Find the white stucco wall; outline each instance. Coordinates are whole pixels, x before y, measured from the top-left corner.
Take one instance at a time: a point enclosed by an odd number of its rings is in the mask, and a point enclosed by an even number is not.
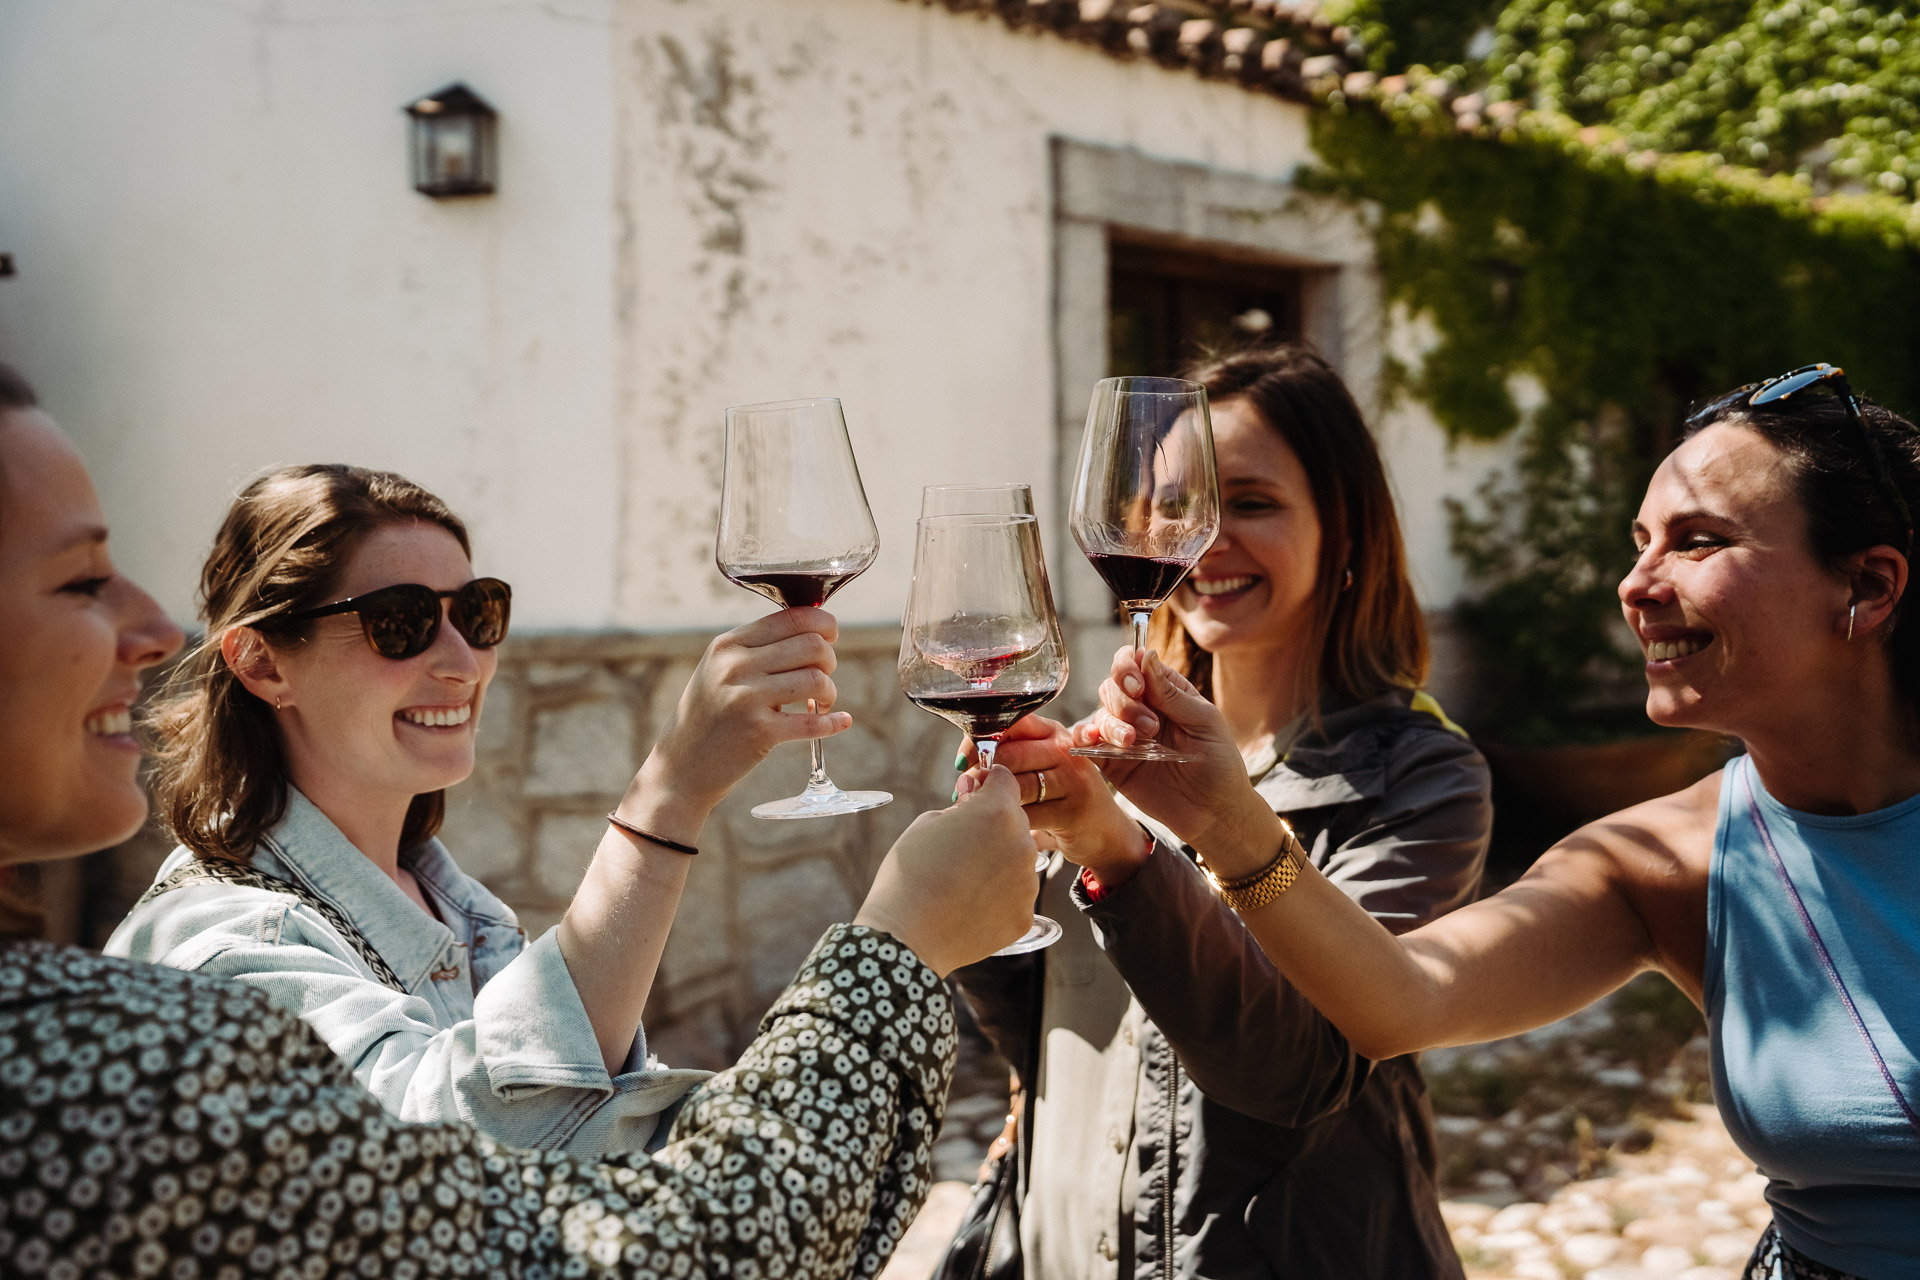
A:
[[[89,456],[117,531],[117,559],[186,618],[199,561],[233,492],[247,476],[277,463],[336,459],[398,469],[443,494],[474,526],[483,567],[515,582],[517,619],[538,626],[608,624],[618,514],[613,379],[612,97],[608,0],[240,0],[0,0],[0,248],[17,254],[20,275],[0,282],[0,357],[20,365]],[[410,188],[403,104],[459,78],[501,111],[502,189],[494,198],[433,202]]]
[[[900,0],[308,0],[0,0],[0,247],[18,254],[22,276],[0,282],[0,354],[25,368],[92,458],[121,537],[120,558],[184,617],[198,560],[232,488],[263,465],[326,457],[396,467],[438,490],[474,523],[483,567],[515,582],[521,624],[546,628],[704,628],[753,616],[762,602],[718,578],[711,561],[725,404],[822,393],[843,397],[883,541],[879,563],[835,601],[847,622],[895,621],[905,594],[921,484],[1026,478],[1050,509],[1057,467],[1051,138],[1058,136],[1282,180],[1307,157],[1304,109],[1234,87]],[[434,203],[407,185],[402,102],[462,78],[502,111],[501,194],[484,200]],[[1450,453],[1424,414],[1404,409],[1380,418],[1425,599],[1443,606],[1460,585],[1444,544],[1441,494],[1470,491],[1487,458]]]

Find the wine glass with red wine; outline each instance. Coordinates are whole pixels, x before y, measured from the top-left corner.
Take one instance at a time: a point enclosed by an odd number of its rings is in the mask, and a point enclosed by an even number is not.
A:
[[[723,489],[715,557],[724,576],[785,608],[823,605],[838,589],[867,569],[878,554],[878,537],[855,462],[840,402],[834,398],[817,398],[727,408]],[[800,795],[753,807],[752,816],[765,819],[792,819],[853,813],[890,803],[892,794],[882,791],[843,791],[825,773],[823,743],[813,740],[809,783]]]
[[[1068,656],[1045,577],[1037,518],[1024,514],[932,516],[918,521],[913,582],[903,627],[898,669],[902,689],[911,701],[962,729],[973,740],[981,765],[991,767],[1000,737],[1020,719],[1047,704],[1066,686]],[[1027,935],[997,955],[1018,954],[1048,945],[1062,934],[1056,922],[1037,916]]]
[[[1212,543],[1219,528],[1219,498],[1207,395],[1200,383],[1170,378],[1109,378],[1095,385],[1076,470],[1071,519],[1073,537],[1131,618],[1134,647],[1144,658],[1149,617],[1174,591]],[[1103,744],[1072,748],[1075,755],[1182,763],[1199,758],[1145,739],[1130,748]]]

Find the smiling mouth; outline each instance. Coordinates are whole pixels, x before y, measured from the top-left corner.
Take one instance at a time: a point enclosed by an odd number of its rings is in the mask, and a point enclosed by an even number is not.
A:
[[[1196,595],[1207,598],[1229,595],[1245,590],[1253,586],[1259,579],[1253,575],[1238,575],[1230,577],[1201,579],[1197,578],[1189,578],[1187,584]]]
[[[1710,635],[1683,636],[1672,640],[1651,642],[1644,646],[1646,660],[1651,663],[1672,661],[1692,655],[1708,647],[1714,638]]]
[[[90,735],[98,737],[119,737],[131,735],[133,727],[131,708],[112,708],[91,713],[84,722],[85,731]]]
[[[452,708],[419,708],[403,710],[397,714],[397,718],[422,727],[457,727],[467,724],[472,716],[473,708],[471,702]]]

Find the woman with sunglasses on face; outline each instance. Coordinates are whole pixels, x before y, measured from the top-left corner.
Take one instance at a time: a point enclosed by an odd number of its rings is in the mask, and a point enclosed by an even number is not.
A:
[[[1567,1015],[1646,969],[1663,971],[1706,1012],[1717,1103],[1733,1137],[1767,1177],[1774,1218],[1747,1267],[1750,1280],[1920,1277],[1920,761],[1920,629],[1907,604],[1915,506],[1920,506],[1920,429],[1890,412],[1856,402],[1836,367],[1819,365],[1720,397],[1689,418],[1683,441],[1656,470],[1632,531],[1640,557],[1618,589],[1624,613],[1645,651],[1651,719],[1736,735],[1749,752],[1693,787],[1594,822],[1553,847],[1511,888],[1396,939],[1355,907],[1299,853],[1293,838],[1238,777],[1230,724],[1173,670],[1120,654],[1102,691],[1103,712],[1075,733],[1122,742],[1147,733],[1203,754],[1207,762],[1116,777],[1127,797],[1189,840],[1268,958],[1370,1058],[1510,1036]],[[1087,839],[1069,845],[1102,885],[1124,885],[1155,861],[1131,843]],[[1088,789],[1101,781],[1060,734],[1046,763]]]
[[[761,1276],[769,1280],[829,1280],[877,1273],[924,1197],[954,1056],[955,1030],[940,975],[1018,937],[1031,915],[1033,849],[1010,776],[999,770],[982,800],[919,818],[888,854],[854,924],[830,928],[735,1067],[712,1079],[683,1107],[668,1148],[592,1164],[559,1153],[515,1151],[460,1124],[397,1122],[300,1020],[256,989],[195,974],[36,943],[0,944],[0,1274],[10,1276],[447,1275]],[[180,646],[180,630],[110,562],[104,521],[83,463],[16,374],[0,364],[0,760],[0,865],[77,856],[130,837],[147,815],[130,715],[143,674]]]
[[[1196,885],[1178,838],[1163,826],[1147,834],[1087,764],[1070,776],[1047,760],[1052,722],[1030,717],[1002,739],[1037,830],[1056,832],[1069,860],[1090,831],[1161,852],[1135,882],[1102,895],[1067,865],[1048,877],[1042,908],[1067,934],[1040,957],[994,958],[959,973],[964,992],[1011,1062],[1024,1062],[1035,1025],[1042,1043],[1031,1121],[1032,1170],[1020,1219],[1030,1280],[1257,1280],[1298,1274],[1376,1280],[1462,1275],[1439,1210],[1431,1111],[1413,1058],[1368,1063],[1275,971],[1231,912]],[[1211,399],[1222,512],[1219,537],[1152,623],[1149,640],[1203,687],[1229,722],[1238,783],[1268,811],[1288,815],[1337,889],[1396,932],[1416,927],[1470,900],[1478,885],[1491,823],[1488,773],[1478,751],[1417,690],[1427,671],[1426,640],[1386,476],[1372,436],[1338,373],[1303,347],[1281,346],[1234,355],[1195,372]],[[1189,764],[1138,766],[1177,779]]]
[[[473,574],[465,525],[436,497],[397,475],[338,465],[286,467],[249,484],[231,507],[201,576],[207,641],[175,670],[153,718],[161,746],[153,783],[162,819],[181,843],[106,947],[106,952],[247,982],[302,1016],[391,1110],[406,1119],[462,1119],[507,1142],[587,1154],[643,1148],[664,1138],[669,1111],[707,1072],[668,1069],[649,1057],[640,1021],[705,818],[731,787],[777,743],[842,731],[850,717],[831,711],[834,620],[822,610],[786,610],[719,637],[696,670],[669,726],[615,810],[563,922],[530,944],[506,905],[464,872],[437,838],[447,788],[472,773],[477,729],[510,611],[507,584]],[[779,707],[814,697],[821,714],[787,714]]]

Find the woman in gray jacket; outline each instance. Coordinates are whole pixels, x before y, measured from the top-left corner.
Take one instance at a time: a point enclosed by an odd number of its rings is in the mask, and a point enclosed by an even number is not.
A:
[[[1028,1280],[1152,1280],[1335,1276],[1363,1279],[1462,1276],[1438,1209],[1431,1113],[1414,1058],[1367,1061],[1277,973],[1177,839],[1110,796],[1091,760],[1060,762],[1063,727],[1034,717],[1008,734],[998,759],[1017,773],[1031,821],[1068,855],[1045,881],[1042,910],[1066,926],[1066,938],[1041,955],[983,961],[957,975],[981,1022],[1012,1062],[1024,1061],[1037,986],[1043,1042],[1031,1121],[1032,1167],[1021,1220]],[[1283,346],[1231,357],[1198,371],[1211,396],[1223,511],[1220,537],[1153,623],[1152,646],[1215,701],[1233,728],[1258,793],[1290,822],[1317,867],[1392,931],[1408,931],[1472,899],[1492,824],[1488,772],[1478,752],[1424,693],[1428,648],[1384,471],[1370,433],[1337,373],[1310,351]],[[1122,840],[1156,847],[1126,884],[1100,885],[1073,865],[1076,842]]]

